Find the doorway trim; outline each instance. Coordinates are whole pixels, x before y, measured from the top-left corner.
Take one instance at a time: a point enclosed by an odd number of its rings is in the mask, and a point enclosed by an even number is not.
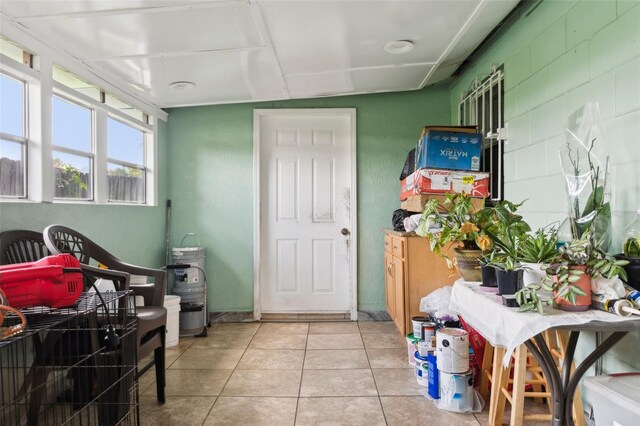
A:
[[[350,119],[351,166],[352,170],[351,183],[349,229],[351,230],[351,240],[348,252],[350,264],[349,284],[350,306],[350,315],[352,322],[357,320],[357,229],[357,185],[356,150],[356,108],[301,108],[299,109],[254,109],[253,120],[253,234],[253,261],[254,321],[259,321],[262,315],[260,302],[261,240],[261,191],[260,168],[261,161],[260,154],[260,118],[268,116],[284,116],[288,115],[311,116],[346,116]],[[307,312],[299,312],[303,314]]]

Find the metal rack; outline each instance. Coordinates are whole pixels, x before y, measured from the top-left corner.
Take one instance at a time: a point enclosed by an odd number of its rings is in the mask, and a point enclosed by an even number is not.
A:
[[[131,292],[102,292],[105,306],[94,293],[84,293],[73,308],[57,309],[42,307],[21,310],[27,319],[27,328],[23,333],[0,341],[0,425],[139,425],[137,369],[136,314]],[[107,324],[112,325],[119,338],[119,344],[113,348],[108,347],[105,337]],[[18,318],[7,315],[3,326],[9,326]]]

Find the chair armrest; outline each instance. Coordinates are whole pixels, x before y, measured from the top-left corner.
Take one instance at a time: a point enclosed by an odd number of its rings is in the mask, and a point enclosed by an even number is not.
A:
[[[81,264],[81,269],[86,272],[90,276],[98,278],[107,279],[113,281],[117,291],[124,291],[129,290],[130,273],[119,271],[114,270],[98,268],[90,265]]]
[[[119,261],[115,259],[110,259],[109,263],[103,263],[108,267],[112,269],[125,272],[129,274],[150,277],[154,280],[154,284],[142,284],[130,285],[129,288],[134,291],[137,295],[141,295],[145,301],[145,306],[163,306],[166,284],[166,272],[165,270],[142,267]]]

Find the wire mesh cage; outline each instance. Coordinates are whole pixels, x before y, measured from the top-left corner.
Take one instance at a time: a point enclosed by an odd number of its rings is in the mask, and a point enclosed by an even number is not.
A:
[[[27,319],[27,329],[22,333],[0,341],[0,425],[139,425],[137,371],[136,313],[131,292],[108,292],[102,294],[105,304],[93,293],[83,293],[75,307],[62,309],[52,309],[43,307],[23,309],[23,313]],[[8,314],[2,326],[10,326],[19,319]],[[109,332],[111,326],[114,333]]]

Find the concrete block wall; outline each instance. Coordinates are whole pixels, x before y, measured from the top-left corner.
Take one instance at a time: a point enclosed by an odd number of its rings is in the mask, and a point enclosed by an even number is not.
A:
[[[578,1],[544,0],[540,5],[513,25],[451,88],[452,122],[457,120],[457,107],[461,95],[474,79],[488,74],[491,64],[504,65],[505,120],[509,128],[509,139],[505,149],[505,197],[514,201],[529,199],[522,209],[525,218],[535,227],[562,220],[566,215],[566,199],[558,152],[559,145],[564,142],[564,124],[566,117],[586,102],[598,102],[605,139],[596,143],[605,143],[610,155],[611,200],[613,212],[613,250],[620,251],[623,227],[635,216],[635,211],[640,208],[640,0],[582,0]],[[604,359],[605,372],[640,370],[640,332],[627,337]],[[580,356],[595,346],[593,334],[581,337]]]

